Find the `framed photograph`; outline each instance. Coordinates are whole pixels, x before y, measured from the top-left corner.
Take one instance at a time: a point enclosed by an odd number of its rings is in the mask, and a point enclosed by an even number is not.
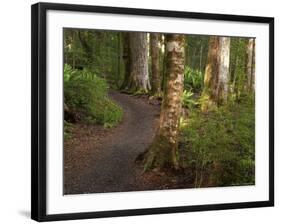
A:
[[[32,4],[32,203],[31,218],[38,221],[47,221],[198,211],[274,206],[274,18],[144,9],[46,3]]]

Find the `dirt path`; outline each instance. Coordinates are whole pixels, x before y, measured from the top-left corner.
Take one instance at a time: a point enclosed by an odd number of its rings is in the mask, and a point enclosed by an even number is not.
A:
[[[159,112],[159,106],[153,106],[141,99],[114,91],[110,91],[110,97],[118,103],[124,110],[124,117],[122,122],[116,128],[105,130],[101,127],[82,126],[79,130],[80,136],[74,136],[74,140],[65,142],[64,151],[65,149],[64,160],[64,190],[65,194],[89,193],[125,191],[130,191],[143,189],[143,184],[139,181],[140,171],[137,169],[134,161],[138,154],[144,151],[149,145],[153,138]]]

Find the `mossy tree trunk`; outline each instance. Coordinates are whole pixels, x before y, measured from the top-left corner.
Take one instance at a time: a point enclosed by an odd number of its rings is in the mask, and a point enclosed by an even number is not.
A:
[[[120,88],[121,89],[126,89],[128,86],[130,74],[130,67],[131,63],[130,56],[130,50],[129,37],[129,33],[127,32],[122,32],[121,34],[123,50],[123,54],[124,70],[124,79],[122,84]]]
[[[152,143],[144,156],[145,170],[155,169],[179,169],[178,154],[178,146],[179,124],[181,109],[181,101],[183,89],[184,67],[185,57],[184,42],[184,35],[172,34],[168,34],[166,37],[166,49],[167,53],[166,64],[166,81],[164,95],[160,115],[159,127]]]
[[[151,78],[151,91],[153,95],[159,95],[161,90],[160,87],[160,83],[159,64],[159,56],[160,50],[159,39],[160,35],[156,33],[151,33],[150,36],[150,41],[151,59],[151,67],[152,71]]]
[[[128,84],[128,88],[130,91],[137,92],[148,92],[149,89],[150,91],[150,84],[148,72],[148,48],[147,33],[133,32],[129,34],[130,44],[130,60],[131,58],[130,64],[131,62],[130,69],[130,75]]]

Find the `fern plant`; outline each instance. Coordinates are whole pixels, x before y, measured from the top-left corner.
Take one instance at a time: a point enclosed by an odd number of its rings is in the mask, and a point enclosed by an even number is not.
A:
[[[196,101],[193,97],[194,93],[191,91],[184,90],[182,97],[182,103],[183,107],[191,109],[192,108],[197,105],[198,105],[198,101],[197,103]]]
[[[189,90],[193,90],[197,92],[198,92],[202,89],[203,85],[203,74],[202,72],[198,70],[194,70],[191,68],[187,66],[185,69],[184,74],[184,85],[185,89]]]

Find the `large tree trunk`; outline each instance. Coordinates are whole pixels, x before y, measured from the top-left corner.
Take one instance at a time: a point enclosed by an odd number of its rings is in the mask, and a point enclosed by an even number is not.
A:
[[[250,90],[251,90],[252,86],[252,76],[253,60],[253,56],[254,44],[254,40],[253,38],[249,38],[247,43],[246,54],[246,67],[247,83],[247,89]]]
[[[152,143],[147,152],[144,154],[145,170],[155,169],[153,168],[162,169],[179,169],[178,154],[178,146],[179,124],[181,109],[181,101],[183,89],[184,65],[185,60],[184,59],[185,54],[184,47],[184,35],[167,34],[166,37],[166,49],[167,53],[166,68],[166,81],[163,101],[162,103],[160,117],[159,127]]]
[[[201,111],[206,112],[215,108],[219,105],[227,102],[228,93],[229,75],[230,51],[230,37],[220,37],[214,36],[210,37],[207,64],[205,71],[204,82],[204,87],[203,92],[201,98]]]
[[[117,35],[117,66],[116,73],[115,78],[116,76],[115,83],[116,87],[119,88],[121,73],[122,72],[121,69],[122,59],[123,55],[122,40],[122,34],[120,31]]]
[[[218,56],[220,51],[219,44],[219,37],[215,36],[211,36],[209,42],[209,47],[207,61],[204,78],[204,87],[201,98],[201,109],[204,113],[205,112],[212,109],[216,107],[218,96],[218,91],[217,91],[219,75],[219,58]]]
[[[159,64],[159,53],[160,49],[159,40],[159,34],[153,33],[151,33],[150,36],[150,40],[151,58],[152,73],[151,76],[151,86],[152,94],[155,95],[159,94],[161,90],[160,87],[160,83]]]
[[[124,32],[120,35],[122,35],[123,50],[123,54],[124,70],[124,79],[122,84],[120,88],[121,89],[126,89],[128,86],[130,74],[130,69],[131,65],[130,54],[129,34],[128,32]]]
[[[219,82],[218,91],[219,91],[218,95],[219,99],[219,103],[225,103],[227,102],[228,94],[228,89],[229,79],[230,73],[229,75],[230,56],[230,38],[228,37],[220,37],[220,53],[219,58],[220,56],[219,63]]]
[[[129,81],[128,86],[130,91],[144,92],[148,92],[149,89],[150,91],[150,85],[148,73],[148,52],[147,33],[141,33],[133,32],[129,34],[130,38],[130,49],[131,67]]]

